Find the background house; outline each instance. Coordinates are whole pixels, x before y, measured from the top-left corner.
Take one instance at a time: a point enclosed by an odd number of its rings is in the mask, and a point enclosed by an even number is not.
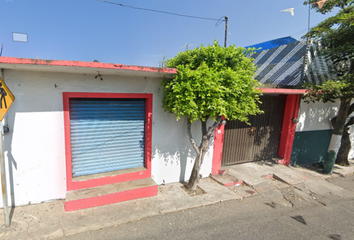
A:
[[[265,85],[269,84],[297,88],[303,88],[302,82],[311,82],[319,84],[333,77],[329,69],[328,62],[323,55],[319,52],[321,45],[318,43],[313,43],[308,44],[303,41],[297,41],[290,37],[286,37],[259,44],[253,46],[262,48],[262,50],[253,55],[255,59],[255,63],[258,67],[256,79]],[[336,116],[339,102],[331,103],[332,102],[324,103],[317,102],[308,104],[301,100],[298,116],[298,121],[294,138],[294,142],[291,159],[291,164],[315,163],[323,161],[326,155],[331,136],[332,126],[328,120]],[[353,148],[350,153],[350,157],[353,157],[354,153]],[[354,134],[352,130],[351,138],[354,139]],[[352,143],[354,147],[354,141]]]
[[[331,103],[322,103],[318,102],[307,104],[301,98],[304,81],[320,83],[332,77],[325,58],[319,54],[319,44],[308,44],[303,41],[297,41],[290,37],[285,37],[250,46],[258,50],[251,55],[257,68],[255,78],[262,84],[263,94],[261,107],[266,114],[250,117],[251,126],[235,121],[229,122],[225,127],[225,135],[220,137],[215,143],[219,145],[219,153],[214,152],[217,162],[223,165],[273,158],[281,158],[280,162],[284,164],[294,164],[315,163],[323,161],[326,155],[331,136],[332,128],[329,120],[336,115],[339,102]],[[219,168],[217,164],[213,173],[217,173]],[[349,155],[354,156],[353,148]],[[290,98],[295,102],[290,103]],[[285,138],[284,133],[289,133]],[[354,138],[353,132],[350,138]]]
[[[249,56],[254,58],[254,63],[257,67],[255,79],[262,83],[261,89],[264,95],[260,99],[262,103],[260,107],[265,113],[255,116],[250,116],[249,121],[250,125],[236,121],[228,121],[225,127],[220,127],[221,137],[216,133],[214,148],[213,174],[217,174],[220,169],[220,165],[227,165],[273,158],[277,158],[282,163],[286,165],[290,164],[292,150],[296,126],[296,120],[298,115],[300,99],[305,90],[301,88],[301,84],[304,72],[303,73],[304,58],[307,46],[302,42],[297,41],[289,37],[277,39],[254,45],[248,47],[262,48]]]

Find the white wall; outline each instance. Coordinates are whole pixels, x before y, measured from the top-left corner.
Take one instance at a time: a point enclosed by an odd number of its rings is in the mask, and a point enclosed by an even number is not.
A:
[[[327,103],[316,102],[314,103],[306,103],[302,100],[301,100],[299,113],[298,117],[300,121],[297,123],[296,132],[322,130],[333,129],[329,120],[336,116],[339,103],[338,101],[334,103],[329,102]]]
[[[349,153],[349,159],[354,159],[354,126],[353,124],[350,128],[349,132],[350,132],[351,147],[351,151]]]
[[[331,126],[330,120],[337,115],[339,104],[339,99],[334,103],[329,102],[325,103],[318,102],[312,103],[307,104],[302,100],[300,104],[299,117],[299,121],[296,128],[296,132],[308,131],[325,130],[332,129],[332,124]],[[354,158],[354,126],[351,126],[350,131],[349,129],[352,146],[351,150],[349,154],[349,158]]]
[[[94,75],[62,73],[48,73],[8,70],[4,70],[4,80],[16,98],[8,113],[8,124],[11,132],[4,136],[5,159],[7,163],[8,190],[14,197],[8,201],[14,200],[16,205],[21,205],[40,202],[55,199],[65,198],[66,190],[65,146],[64,135],[63,106],[62,92],[100,92],[123,93],[153,93],[153,119],[152,142],[152,174],[157,184],[181,181],[188,179],[192,168],[195,155],[186,134],[186,120],[176,121],[174,115],[164,112],[161,101],[163,93],[160,89],[160,79],[139,77],[130,77],[107,75],[102,70],[103,81],[94,78]],[[212,142],[202,167],[201,173],[205,177],[210,174],[212,162]],[[196,140],[200,141],[200,124],[194,123],[192,129]]]

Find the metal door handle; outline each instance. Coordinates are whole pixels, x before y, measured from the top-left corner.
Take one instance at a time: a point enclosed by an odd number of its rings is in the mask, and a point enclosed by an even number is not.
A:
[[[251,127],[248,132],[248,133],[250,136],[254,136],[255,134],[254,130],[255,132],[255,127]]]

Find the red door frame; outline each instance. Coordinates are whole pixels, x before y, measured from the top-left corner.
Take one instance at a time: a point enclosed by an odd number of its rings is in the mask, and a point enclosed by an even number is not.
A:
[[[63,92],[64,121],[66,161],[66,173],[67,191],[75,190],[94,187],[109,184],[117,183],[127,181],[147,178],[151,177],[151,168],[152,124],[152,108],[153,94],[136,94],[114,93],[98,93],[76,92]],[[111,176],[102,177],[93,179],[89,179],[84,181],[73,181],[72,175],[71,152],[70,125],[70,121],[69,102],[70,98],[136,98],[145,99],[146,103],[145,130],[145,166],[146,170],[136,172],[132,172]]]
[[[278,161],[278,162],[286,166],[290,164],[291,157],[294,140],[297,122],[299,109],[300,105],[300,95],[287,95],[282,127],[280,145],[279,144],[278,156],[283,159]]]
[[[296,127],[296,121],[293,121],[298,118],[298,113],[300,104],[299,101],[301,92],[302,94],[306,90],[293,90],[291,89],[283,91],[279,89],[261,89],[263,93],[287,93],[282,128],[280,143],[278,153],[279,158],[283,158],[278,162],[284,165],[289,165],[290,163]],[[215,131],[213,155],[212,171],[212,175],[217,175],[222,173],[221,170],[222,155],[224,136],[224,125],[219,125]]]

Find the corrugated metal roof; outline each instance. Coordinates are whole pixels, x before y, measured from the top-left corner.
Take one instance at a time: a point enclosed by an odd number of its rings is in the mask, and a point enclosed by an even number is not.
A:
[[[304,81],[308,82],[321,83],[331,78],[332,76],[329,70],[329,63],[319,52],[320,45],[311,43],[310,45],[303,41],[298,41],[283,45],[251,54],[250,57],[254,58],[254,63],[257,67],[256,74],[256,78],[260,83],[281,86],[296,87],[300,87]]]
[[[283,45],[273,48],[266,50],[260,51],[253,54],[250,57],[254,58],[254,63],[257,67],[256,74],[256,78],[260,83],[267,84],[277,85],[282,86],[298,86],[301,82],[304,61],[304,57],[306,53],[306,44],[303,42],[294,42],[289,44]]]
[[[331,73],[330,69],[331,61],[327,59],[326,59],[324,55],[320,53],[321,45],[320,43],[311,43],[310,46],[309,50],[306,55],[306,62],[304,70],[304,82],[307,82],[319,84],[324,82],[335,77],[335,75]]]
[[[290,37],[282,37],[284,38],[280,38],[264,42],[252,45],[245,47],[248,48],[253,47],[257,49],[260,48],[261,51],[266,50],[277,47],[283,45],[284,45],[298,41],[294,38]]]

